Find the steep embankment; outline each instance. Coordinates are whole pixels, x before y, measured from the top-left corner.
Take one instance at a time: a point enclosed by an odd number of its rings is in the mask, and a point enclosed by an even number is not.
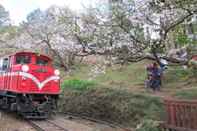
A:
[[[69,75],[64,77],[65,79],[62,85],[63,92],[60,100],[60,110],[63,112],[70,112],[112,122],[118,123],[130,127],[141,127],[142,131],[145,127],[148,130],[149,127],[151,131],[153,130],[152,126],[154,127],[158,125],[157,121],[163,120],[165,113],[162,102],[162,99],[171,97],[184,98],[184,96],[194,96],[192,91],[189,89],[197,87],[193,71],[189,69],[184,69],[181,67],[169,67],[165,72],[163,79],[163,85],[161,91],[157,93],[144,89],[144,81],[146,77],[145,65],[149,63],[145,61],[121,67],[116,66],[104,68],[103,67],[99,68],[95,65],[81,65],[76,67]],[[190,93],[183,94],[181,90],[186,90]],[[99,69],[100,71],[98,74]]]

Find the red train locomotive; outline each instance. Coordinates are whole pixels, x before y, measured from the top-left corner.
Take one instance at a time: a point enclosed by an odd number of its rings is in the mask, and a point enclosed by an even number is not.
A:
[[[0,59],[0,108],[9,109],[12,111],[15,111],[21,115],[26,118],[38,118],[42,119],[47,118],[56,107],[57,103],[58,96],[60,92],[60,82],[59,71],[53,68],[52,63],[52,59],[44,55],[40,55],[35,53],[29,52],[19,52],[14,54],[4,57]]]

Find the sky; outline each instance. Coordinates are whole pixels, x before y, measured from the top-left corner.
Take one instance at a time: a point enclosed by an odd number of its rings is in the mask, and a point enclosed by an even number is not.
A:
[[[26,19],[26,17],[29,13],[38,8],[41,8],[39,9],[44,10],[48,8],[53,5],[62,6],[68,6],[73,10],[78,11],[83,9],[83,5],[87,6],[91,4],[93,0],[0,0],[0,4],[3,5],[6,10],[9,11],[11,20],[12,20],[12,24],[18,25],[21,22]]]

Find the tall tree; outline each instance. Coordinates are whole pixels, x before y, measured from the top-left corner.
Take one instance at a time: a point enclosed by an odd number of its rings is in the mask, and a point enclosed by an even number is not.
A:
[[[33,39],[33,43],[34,47],[39,45],[44,46],[46,46],[53,54],[58,60],[60,65],[67,71],[72,64],[75,54],[78,50],[74,44],[73,35],[73,31],[75,27],[72,25],[75,25],[74,17],[72,11],[67,8],[61,8],[54,6],[52,7],[51,7],[45,11],[40,11],[42,10],[38,9],[28,15],[27,19],[27,23],[23,23],[23,27],[29,36]],[[62,15],[66,15],[63,17],[62,16]]]
[[[10,24],[9,12],[5,10],[5,9],[1,4],[0,6],[0,26],[6,26]]]
[[[167,46],[167,38],[169,37],[169,33],[175,29],[178,26],[195,15],[197,12],[197,2],[194,0],[184,0],[186,1],[178,0],[173,1],[169,0],[128,0],[124,1],[109,1],[110,8],[111,12],[111,19],[107,19],[112,23],[110,25],[106,24],[105,27],[113,29],[117,28],[116,29],[121,36],[122,40],[115,41],[114,43],[119,43],[120,45],[125,44],[114,51],[114,55],[122,62],[130,61],[131,62],[139,61],[145,59],[149,59],[156,60],[159,64],[161,58],[165,59],[173,63],[183,64],[187,64],[188,60],[169,57],[167,55],[166,44]]]
[[[10,25],[9,11],[8,13],[2,5],[0,5],[0,44],[1,44],[0,46],[5,46],[7,39],[9,39],[10,34],[12,31],[10,30],[12,30],[9,25]]]

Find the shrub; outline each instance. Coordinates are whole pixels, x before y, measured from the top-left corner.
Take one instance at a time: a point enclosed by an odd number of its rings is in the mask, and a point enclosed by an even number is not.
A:
[[[171,68],[168,70],[167,71],[165,75],[166,76],[165,79],[166,82],[175,82],[185,80],[189,78],[190,74],[191,73],[189,69],[184,69],[181,67],[173,67],[175,68]]]
[[[161,131],[161,129],[159,129],[159,124],[161,124],[157,121],[155,121],[150,119],[146,119],[142,121],[143,122],[138,125],[137,124],[137,128],[136,131]]]
[[[192,77],[197,78],[197,62],[193,60],[191,60],[189,64],[190,64],[190,68]]]
[[[181,99],[197,99],[197,89],[189,89],[191,90],[179,91],[174,95],[178,98]]]
[[[86,90],[95,86],[96,84],[96,83],[92,81],[84,80],[73,79],[71,80],[65,80],[62,85],[62,90],[66,89],[64,88],[71,89],[81,91]]]
[[[167,70],[164,78],[165,83],[169,83],[186,82],[184,81],[192,82],[192,80],[197,78],[197,68],[193,67],[192,66],[186,69],[182,68],[184,67],[177,66],[176,67],[172,67],[168,69],[170,70]]]

